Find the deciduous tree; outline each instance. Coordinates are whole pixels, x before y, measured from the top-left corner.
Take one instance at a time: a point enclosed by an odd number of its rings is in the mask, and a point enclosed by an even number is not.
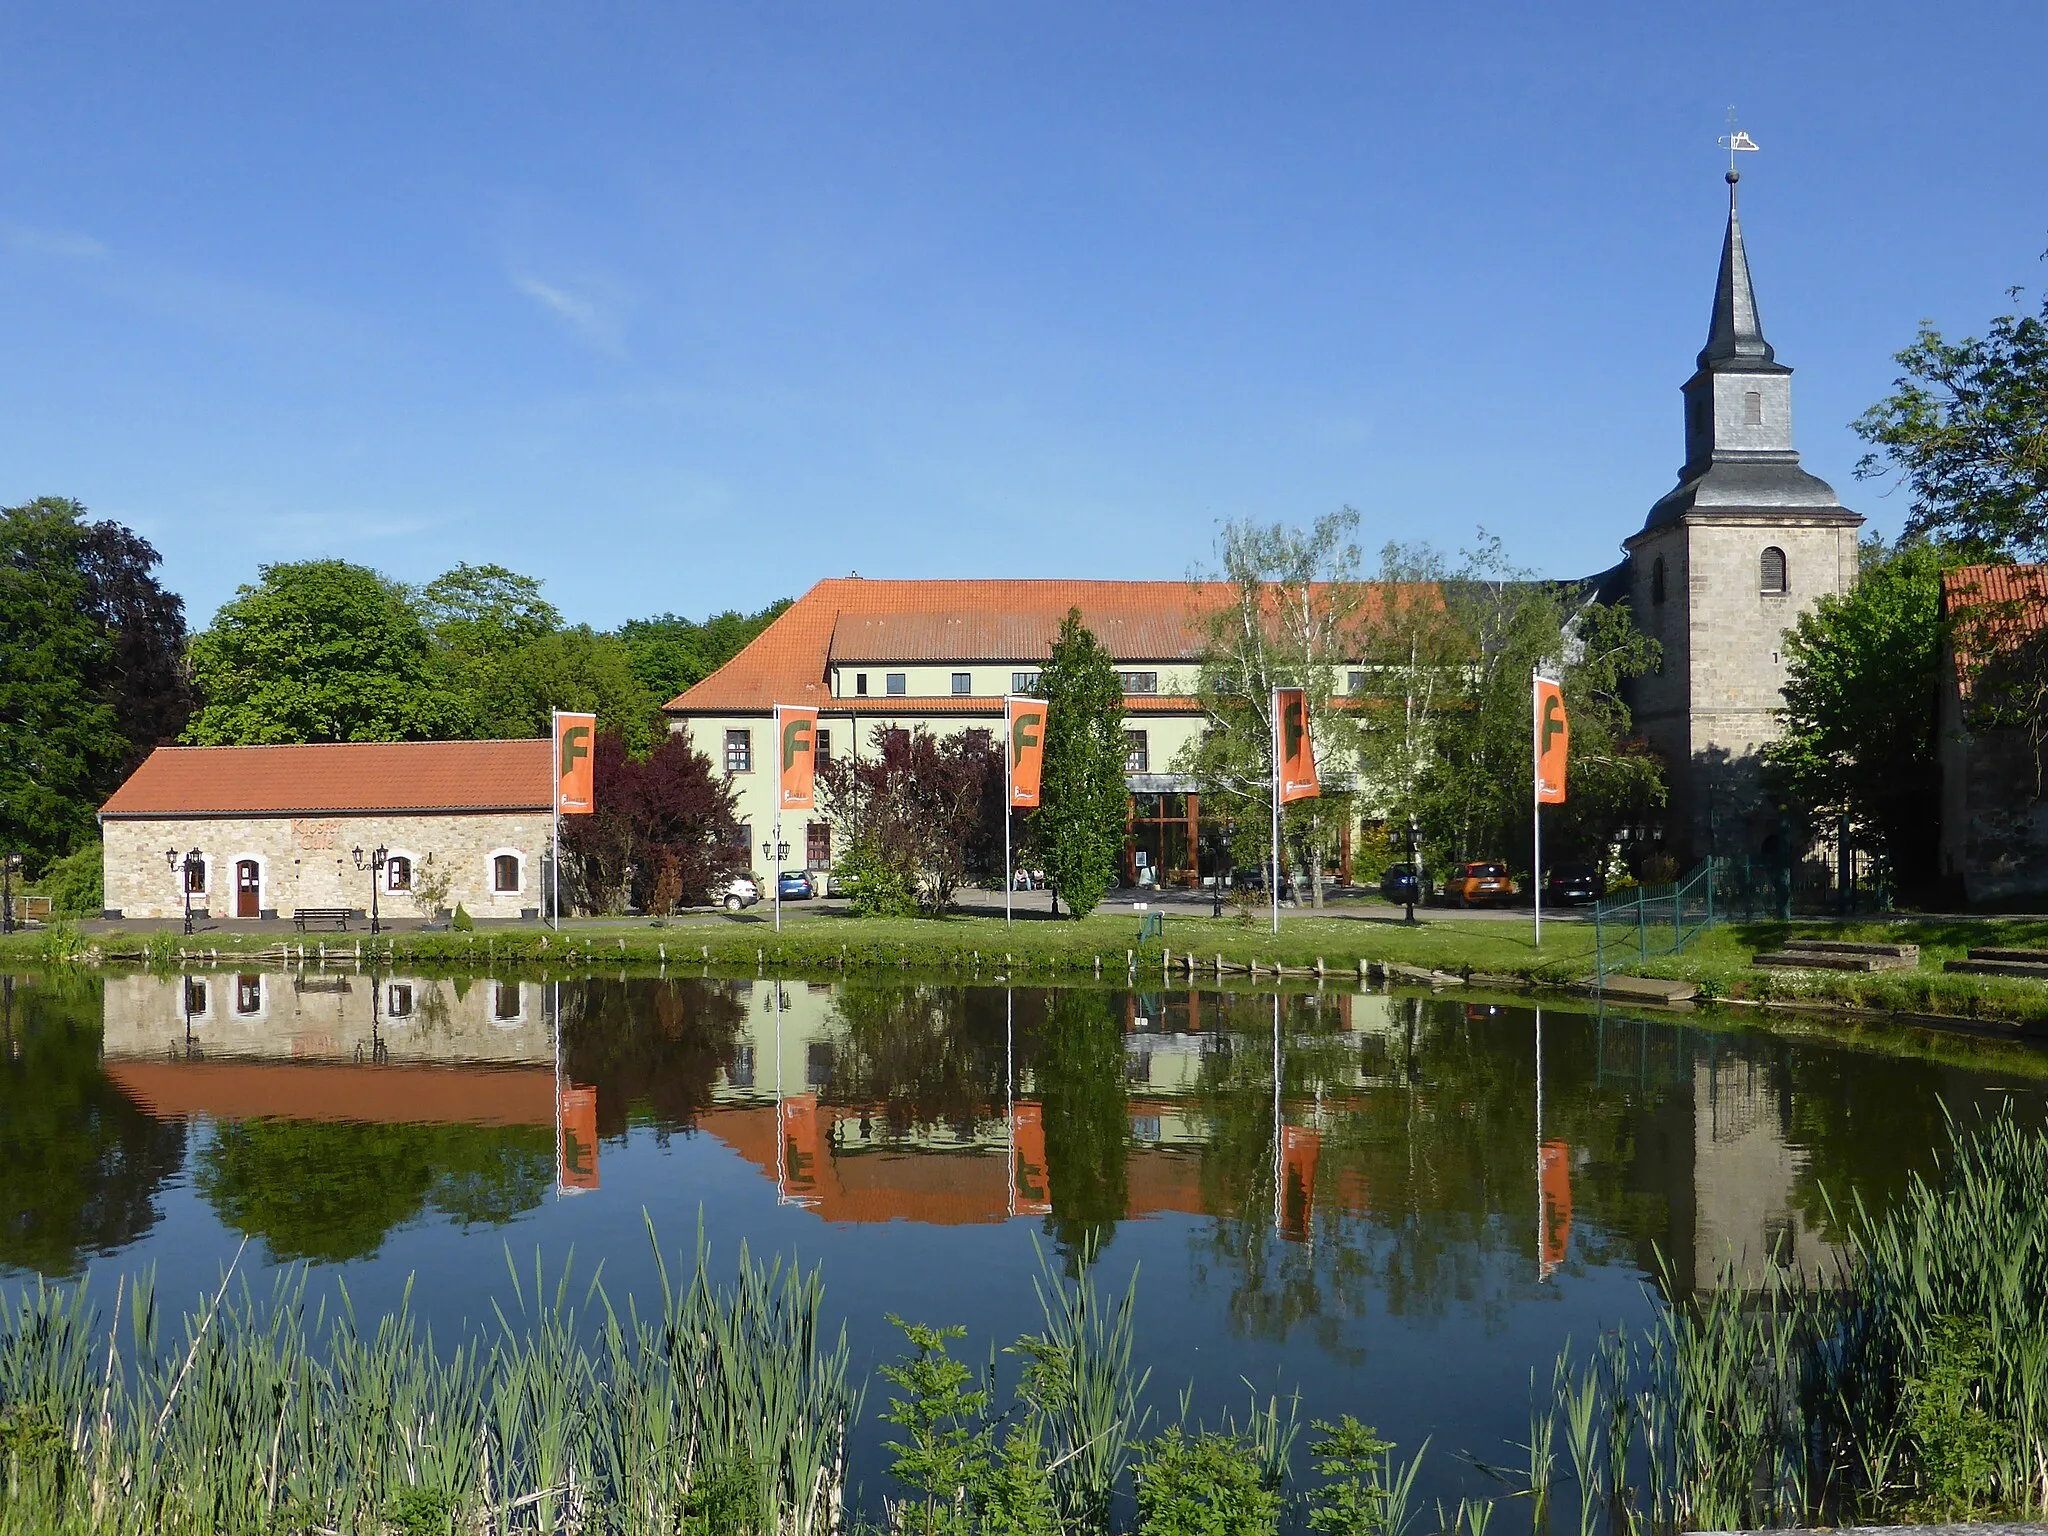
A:
[[[1937,875],[1938,819],[1933,813],[1940,790],[1937,725],[1941,676],[1941,591],[1943,570],[1968,561],[1959,549],[1915,539],[1889,551],[1875,537],[1863,545],[1861,578],[1846,595],[1821,597],[1784,638],[1787,666],[1781,739],[1765,750],[1769,766],[1794,803],[1815,819],[1849,818],[1858,843],[1886,857],[1901,888],[1924,891]]]
[[[1117,879],[1128,815],[1123,688],[1113,660],[1081,620],[1078,610],[1069,610],[1041,672],[1039,689],[1047,704],[1040,805],[1030,816],[1031,838],[1052,890],[1067,902],[1073,916],[1087,916]]]
[[[458,701],[450,694],[421,616],[405,588],[367,568],[336,559],[262,566],[257,583],[243,586],[191,645],[192,676],[204,703],[184,733],[186,741],[200,745],[429,739],[446,735],[461,721]]]
[[[565,874],[573,860],[587,907],[617,913],[637,898],[645,910],[654,910],[656,885],[665,886],[667,905],[705,903],[721,877],[748,862],[748,851],[741,842],[730,783],[714,773],[711,763],[681,736],[667,736],[645,757],[630,756],[621,733],[602,730],[593,747],[594,813],[564,820]]]
[[[877,726],[867,755],[837,757],[819,767],[817,781],[823,807],[848,850],[845,862],[860,870],[864,885],[880,879],[907,892],[924,915],[940,915],[950,909],[959,886],[969,875],[991,872],[1000,861],[1003,767],[989,731],[975,729],[938,738],[921,727],[908,731]]]

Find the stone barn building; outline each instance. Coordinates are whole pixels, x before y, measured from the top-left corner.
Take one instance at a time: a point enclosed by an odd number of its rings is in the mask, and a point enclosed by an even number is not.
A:
[[[1972,905],[2037,906],[2048,893],[2048,796],[2044,796],[2044,742],[2040,724],[2048,679],[2042,676],[2043,633],[2048,631],[2048,565],[1981,565],[1944,572],[1942,602],[1944,637],[1938,740],[1942,795],[1939,855],[1942,878],[1951,891]]]
[[[370,911],[372,872],[357,865],[355,851],[387,850],[376,899],[384,916],[424,916],[412,897],[423,874],[449,873],[448,908],[460,904],[479,919],[537,917],[542,909],[552,829],[552,746],[547,739],[507,741],[366,743],[228,747],[168,747],[156,749],[102,808],[105,917],[126,920],[180,919],[185,909],[183,865],[195,851],[191,905],[213,921],[289,918],[302,909]]]

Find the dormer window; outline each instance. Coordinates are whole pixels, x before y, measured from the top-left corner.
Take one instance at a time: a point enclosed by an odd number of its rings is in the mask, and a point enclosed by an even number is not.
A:
[[[1772,546],[1764,548],[1760,561],[1760,590],[1767,595],[1784,595],[1789,589],[1786,553],[1780,548]]]

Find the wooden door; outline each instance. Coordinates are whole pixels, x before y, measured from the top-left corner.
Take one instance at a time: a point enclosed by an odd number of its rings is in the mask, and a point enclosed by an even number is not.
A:
[[[241,918],[257,918],[260,911],[260,876],[258,863],[253,860],[242,860],[236,864],[236,917]]]

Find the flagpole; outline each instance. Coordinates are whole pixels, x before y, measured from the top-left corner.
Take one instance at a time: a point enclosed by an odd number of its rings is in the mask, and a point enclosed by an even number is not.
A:
[[[1541,820],[1542,788],[1541,777],[1542,751],[1541,692],[1538,683],[1540,673],[1532,668],[1532,877],[1531,882],[1534,916],[1534,947],[1541,948],[1541,896],[1542,880],[1540,824]]]
[[[559,867],[561,855],[560,838],[561,760],[560,710],[555,710],[551,718],[551,751],[553,770],[551,793],[552,830],[549,865],[550,896],[549,905],[550,922],[554,931],[559,932]]]
[[[1003,717],[1002,748],[1005,772],[1003,817],[1004,837],[1003,877],[1005,889],[1005,914],[1006,926],[1012,922],[1014,875],[1012,864],[1011,827],[1013,812],[1013,785],[1012,768],[1014,745],[1011,739],[1012,732],[1010,694],[1003,697]]]
[[[1279,709],[1279,689],[1271,689],[1269,701],[1272,759],[1271,796],[1271,863],[1269,884],[1271,897],[1272,931],[1277,938],[1279,929],[1280,813],[1281,779],[1281,747]]]

